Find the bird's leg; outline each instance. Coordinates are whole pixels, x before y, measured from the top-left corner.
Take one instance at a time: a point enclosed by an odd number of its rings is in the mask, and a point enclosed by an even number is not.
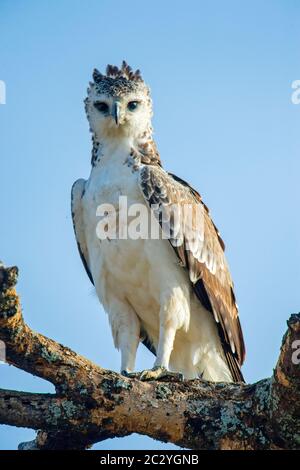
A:
[[[121,352],[121,374],[127,376],[131,376],[135,367],[135,362],[136,354],[139,342],[139,336],[133,338],[123,334],[121,336],[121,343],[119,347]]]
[[[159,340],[157,352],[157,356],[154,365],[156,367],[160,367],[168,369],[170,357],[172,351],[175,338],[176,330],[174,326],[170,326],[161,324],[160,329]]]
[[[110,322],[115,345],[117,349],[119,349],[121,353],[121,374],[128,376],[134,370],[135,364],[136,354],[140,339],[140,323],[134,310],[126,303],[115,300],[110,306],[109,317]]]
[[[154,365],[152,369],[143,371],[140,376],[140,380],[157,380],[165,378],[171,380],[183,380],[183,375],[180,373],[172,372],[168,370],[170,357],[172,351],[176,333],[177,328],[173,321],[166,321],[164,311],[160,314],[161,320],[159,337],[159,341],[157,351],[157,356]]]
[[[134,335],[129,336],[128,322],[129,318],[125,323],[126,327],[121,329],[118,334],[119,342],[119,346],[122,356],[122,364],[121,373],[127,377],[136,378],[144,381],[149,380],[158,380],[162,379],[180,381],[184,379],[182,373],[172,372],[168,370],[171,353],[173,349],[174,342],[177,329],[182,326],[180,317],[173,308],[174,304],[174,300],[171,295],[162,304],[159,315],[160,321],[159,338],[155,363],[153,368],[144,370],[140,372],[131,372],[134,368],[134,360],[137,346],[133,345]],[[135,328],[135,336],[138,331]],[[136,319],[137,319],[135,312],[133,312]]]

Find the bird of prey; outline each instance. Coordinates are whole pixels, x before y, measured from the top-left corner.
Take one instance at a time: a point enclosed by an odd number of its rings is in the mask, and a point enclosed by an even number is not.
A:
[[[244,381],[241,369],[245,354],[245,349],[231,277],[224,253],[224,244],[199,193],[186,182],[163,168],[158,151],[152,136],[152,102],[149,90],[138,69],[135,73],[124,60],[121,67],[108,65],[104,74],[95,69],[88,90],[85,106],[93,141],[90,178],[77,180],[72,187],[72,213],[74,229],[80,255],[89,278],[94,285],[99,299],[108,315],[115,346],[121,353],[121,372],[125,375],[146,380],[157,380],[168,375],[186,379],[200,378],[210,381],[235,382]],[[119,216],[120,210],[119,203],[120,197],[126,198],[128,207],[142,205],[150,215],[158,209],[159,215],[154,218],[162,233],[164,219],[159,211],[163,206],[166,214],[172,205],[181,208],[186,204],[194,214],[200,209],[202,221],[198,230],[193,223],[184,223],[184,217],[169,217],[170,237],[133,236],[99,237],[97,230],[99,219],[98,207],[113,207]],[[156,356],[153,368],[135,373],[135,361],[137,349],[141,341]],[[110,214],[109,210],[104,213],[109,221]]]

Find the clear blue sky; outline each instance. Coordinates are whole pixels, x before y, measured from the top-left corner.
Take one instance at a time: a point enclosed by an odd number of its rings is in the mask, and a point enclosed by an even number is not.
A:
[[[0,216],[0,258],[7,264],[17,264],[20,269],[19,290],[26,320],[32,328],[61,342],[106,368],[119,370],[119,355],[113,346],[107,319],[93,291],[79,259],[74,239],[70,213],[70,188],[75,179],[88,176],[90,167],[90,137],[83,107],[88,82],[95,65],[102,71],[107,63],[119,64],[124,57],[134,68],[140,68],[152,91],[155,109],[155,134],[163,162],[167,169],[190,182],[202,194],[227,245],[227,254],[233,275],[248,352],[244,371],[247,381],[255,381],[271,374],[276,361],[288,316],[299,309],[300,254],[299,189],[299,139],[300,107],[291,103],[291,81],[300,79],[299,58],[300,5],[298,0],[205,1],[193,0],[180,1],[62,0],[0,0],[0,79],[7,83],[7,105],[0,105]],[[53,391],[52,385],[12,367],[0,365],[0,387],[31,391]],[[103,442],[95,448],[172,448],[141,436],[135,436]],[[34,438],[34,431],[0,426],[0,449],[14,449],[19,442]],[[141,346],[137,365],[140,369],[152,364],[152,356]]]

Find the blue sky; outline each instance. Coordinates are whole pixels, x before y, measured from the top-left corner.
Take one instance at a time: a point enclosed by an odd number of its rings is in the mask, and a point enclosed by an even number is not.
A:
[[[299,188],[299,140],[300,106],[291,103],[292,82],[300,78],[299,61],[300,3],[296,0],[210,1],[188,0],[184,1],[90,0],[86,2],[75,0],[0,0],[0,79],[6,82],[6,105],[0,105],[0,212],[1,216],[0,257],[7,265],[17,264],[20,269],[19,289],[26,321],[32,328],[61,342],[106,368],[119,370],[119,353],[114,349],[106,316],[100,306],[81,264],[74,239],[70,213],[70,187],[77,178],[88,176],[90,168],[90,137],[83,107],[88,82],[95,66],[103,70],[107,63],[120,64],[123,57],[135,68],[140,68],[152,90],[155,114],[154,121],[155,135],[164,166],[193,185],[202,194],[227,245],[227,255],[233,276],[247,348],[247,356],[244,371],[247,381],[255,381],[271,374],[277,358],[288,315],[299,310],[300,254]],[[0,365],[0,387],[31,391],[54,391],[50,384],[9,366]],[[173,448],[142,436],[111,440],[94,446],[100,449]],[[14,449],[20,441],[33,439],[34,431],[0,426],[0,449]],[[140,369],[152,365],[152,356],[141,346],[136,367]]]

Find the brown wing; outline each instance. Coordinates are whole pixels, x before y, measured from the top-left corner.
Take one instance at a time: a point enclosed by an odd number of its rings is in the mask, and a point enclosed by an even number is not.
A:
[[[167,173],[158,166],[149,165],[142,168],[140,172],[140,185],[145,198],[151,207],[158,208],[159,219],[163,232],[167,230],[169,239],[179,259],[182,266],[188,270],[190,279],[196,294],[203,306],[213,314],[218,326],[218,330],[226,359],[234,381],[244,381],[240,368],[245,358],[245,348],[233,288],[233,284],[225,257],[224,252],[225,247],[217,229],[210,217],[208,209],[202,201],[200,195],[184,181],[174,175]],[[175,215],[179,208],[179,217]]]

